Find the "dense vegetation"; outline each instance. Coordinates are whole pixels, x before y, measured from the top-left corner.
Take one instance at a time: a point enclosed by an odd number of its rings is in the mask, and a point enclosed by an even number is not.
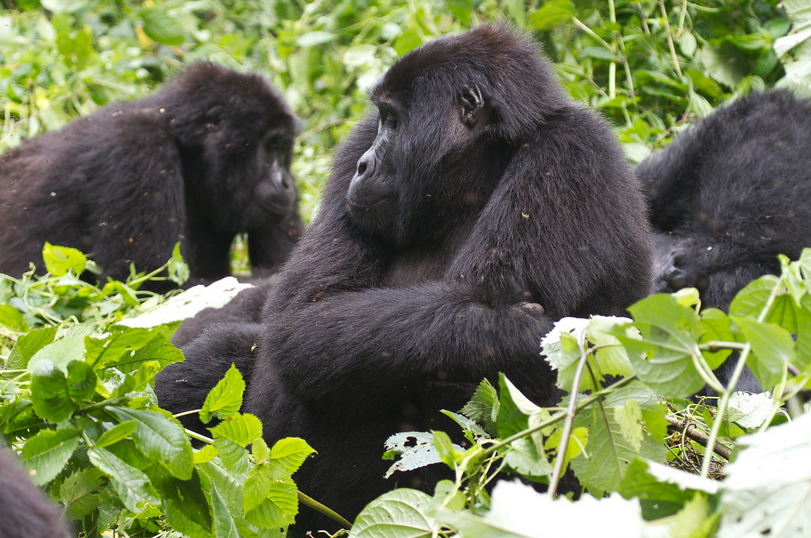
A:
[[[715,310],[700,311],[694,293],[651,297],[631,308],[633,321],[603,318],[565,323],[544,342],[544,352],[559,374],[559,385],[576,396],[559,408],[538,409],[502,378],[498,392],[485,383],[465,410],[449,410],[468,438],[467,449],[453,444],[445,433],[429,432],[391,439],[388,456],[396,459],[392,472],[428,464],[449,465],[457,480],[440,484],[434,497],[402,489],[376,500],[354,525],[354,536],[425,535],[526,536],[603,534],[614,525],[626,535],[701,536],[806,535],[810,476],[809,419],[800,417],[811,381],[811,354],[807,346],[811,324],[811,252],[795,263],[785,262],[782,276],[760,278],[740,294],[727,315]],[[196,59],[207,58],[238,69],[262,72],[279,87],[304,123],[293,165],[303,189],[304,215],[314,212],[332,150],[367,107],[363,91],[399,56],[434,37],[485,21],[506,19],[537,36],[571,94],[611,119],[631,161],[637,161],[692,121],[740,93],[784,84],[811,95],[808,35],[810,1],[786,0],[604,2],[460,0],[426,3],[392,0],[290,2],[235,0],[3,0],[0,12],[0,151],[112,101],[140,97]],[[311,451],[303,439],[266,447],[256,418],[238,413],[244,383],[234,371],[212,393],[203,413],[226,418],[196,450],[176,421],[156,407],[150,382],[160,368],[183,357],[166,339],[184,314],[153,313],[151,318],[136,318],[166,299],[137,289],[144,276],[95,288],[73,277],[89,262],[76,252],[51,247],[44,252],[49,276],[0,277],[0,357],[4,362],[0,392],[0,427],[38,484],[66,506],[66,517],[90,537],[104,532],[147,537],[175,530],[190,536],[266,536],[291,523],[300,503],[316,504],[294,488],[295,472]],[[773,394],[746,398],[719,384],[710,371],[734,349]],[[554,499],[555,484],[568,465],[591,494],[576,503]],[[510,474],[554,484],[544,497],[523,484],[493,481]],[[721,398],[697,403],[684,399],[706,383],[718,390]],[[182,281],[183,265],[173,258],[165,273]],[[723,484],[709,480],[731,458]],[[396,521],[384,526],[382,516],[398,505]],[[667,461],[700,477],[662,466]],[[763,436],[741,437],[745,434],[770,429]]]

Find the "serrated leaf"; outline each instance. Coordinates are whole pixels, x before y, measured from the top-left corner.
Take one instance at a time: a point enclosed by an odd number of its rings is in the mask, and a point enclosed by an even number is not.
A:
[[[80,275],[85,269],[87,262],[87,258],[78,250],[74,248],[57,246],[52,245],[46,242],[43,248],[42,255],[46,266],[46,270],[54,276],[62,276],[70,272],[75,275]]]
[[[73,429],[61,429],[57,430],[43,430],[27,440],[22,449],[23,465],[28,470],[35,485],[44,485],[53,479],[62,471],[78,445],[80,438],[80,431]]]
[[[262,425],[260,420],[255,416],[251,414],[237,414],[229,417],[221,422],[217,425],[209,429],[215,439],[220,438],[225,438],[234,442],[243,448],[254,441],[262,437]]]
[[[30,360],[40,349],[53,342],[57,331],[56,327],[35,329],[28,334],[20,336],[13,348],[5,365],[5,369],[27,369]]]
[[[246,449],[234,441],[224,437],[214,437],[214,445],[218,452],[223,464],[229,471],[240,474],[247,472],[249,465],[248,455]]]
[[[397,471],[404,472],[443,462],[434,443],[433,433],[427,432],[400,432],[389,437],[384,444],[387,453],[398,454],[397,460],[388,470],[385,476],[387,478]]]
[[[218,455],[218,451],[214,446],[210,445],[206,445],[199,450],[193,453],[193,461],[195,465],[208,462],[214,459]]]
[[[428,510],[431,504],[431,497],[422,492],[405,488],[400,488],[382,495],[367,505],[358,516],[349,534],[349,538],[377,538],[382,537],[413,538],[432,537],[439,527],[428,514]]]
[[[181,480],[173,476],[161,467],[153,467],[151,475],[152,484],[161,495],[162,510],[166,515],[168,521],[174,529],[192,538],[210,538],[213,523],[207,499],[204,493],[199,475],[195,473],[188,479]]]
[[[488,379],[484,379],[477,387],[471,399],[463,408],[460,413],[472,420],[482,423],[486,431],[492,434],[496,432],[495,424],[498,416],[499,408],[499,397],[496,390]]]
[[[730,305],[729,312],[730,316],[758,318],[774,288],[779,285],[779,278],[773,275],[766,275],[751,282],[740,291],[736,295]]]
[[[795,358],[795,353],[794,349],[795,343],[790,333],[778,325],[767,323],[761,323],[749,318],[732,317],[731,319],[739,326],[750,344],[754,355],[749,357],[747,364],[763,388],[774,387],[781,379],[783,373],[787,367]]]
[[[283,438],[276,442],[271,450],[270,457],[270,463],[271,467],[274,471],[274,479],[290,478],[297,471],[310,455],[315,452],[305,441],[299,438]]]
[[[704,333],[699,342],[702,344],[712,341],[717,341],[736,342],[730,326],[730,321],[726,314],[718,309],[711,308],[701,311],[701,322],[704,329]],[[730,349],[722,349],[716,352],[702,351],[703,355],[709,366],[713,370],[719,367],[732,352]]]
[[[271,451],[264,440],[265,439],[260,438],[254,442],[251,446],[251,454],[255,463],[269,463],[271,456]]]
[[[277,529],[292,524],[298,511],[297,486],[291,482],[281,482],[275,481],[270,484],[266,495],[253,509],[245,511],[245,517],[247,521],[263,529]],[[245,498],[249,498],[247,492]],[[246,488],[248,483],[246,479]]]
[[[123,504],[131,511],[137,512],[139,504],[143,502],[149,502],[156,505],[160,505],[160,500],[153,488],[147,476],[142,472],[124,462],[113,453],[103,448],[88,448],[87,454],[92,464],[110,477]]]
[[[144,455],[160,464],[176,477],[185,480],[190,479],[193,471],[193,456],[190,442],[183,429],[177,424],[157,412],[110,406],[108,410],[123,422],[134,421],[136,426],[133,436],[134,444]]]
[[[102,472],[95,468],[86,468],[74,472],[65,479],[59,490],[59,499],[66,507],[67,513],[71,519],[79,519],[85,517],[98,508],[100,501],[99,489],[102,484]]]
[[[183,360],[182,352],[170,344],[158,330],[121,328],[116,327],[113,331],[101,338],[90,336],[85,337],[84,341],[86,362],[96,369],[113,366],[123,373],[127,374],[137,370],[141,365],[150,361],[158,361],[162,367]]]
[[[594,355],[599,367],[599,372],[604,375],[627,376],[634,372],[627,352],[619,340],[613,333],[619,327],[623,327],[629,324],[631,320],[623,317],[603,316],[594,316],[590,318],[586,333],[587,338],[592,347],[596,349]]]
[[[213,417],[224,419],[229,416],[238,413],[242,406],[243,398],[243,394],[246,386],[241,374],[233,363],[224,376],[208,394],[200,412],[200,420],[206,424],[210,422]]]

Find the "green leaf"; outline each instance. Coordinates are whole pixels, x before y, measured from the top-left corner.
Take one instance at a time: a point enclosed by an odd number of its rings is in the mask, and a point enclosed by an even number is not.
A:
[[[110,333],[101,338],[93,336],[88,336],[84,339],[86,362],[92,365],[94,369],[114,367],[123,373],[128,374],[140,368],[142,364],[152,361],[156,361],[163,367],[183,360],[182,352],[172,345],[158,329],[133,329],[115,326]]]
[[[66,507],[69,518],[74,519],[80,519],[88,515],[97,509],[101,500],[98,492],[102,485],[102,472],[95,468],[84,468],[73,473],[66,478],[59,489],[59,499]]]
[[[200,412],[200,418],[202,422],[206,424],[210,422],[213,417],[224,419],[239,412],[243,402],[243,394],[246,386],[241,374],[233,363],[224,376],[208,394]]]
[[[448,9],[455,18],[467,26],[470,21],[473,8],[473,4],[472,0],[446,0],[446,4]]]
[[[630,443],[634,450],[639,451],[644,437],[642,421],[642,410],[634,399],[628,399],[623,406],[614,407],[614,416],[620,427],[621,432],[626,441]]]
[[[754,355],[749,357],[747,363],[758,381],[764,389],[775,386],[781,379],[786,368],[795,358],[795,343],[791,335],[788,331],[777,325],[769,323],[761,323],[749,318],[733,317],[731,319],[738,325],[751,345]]]
[[[121,501],[130,511],[135,512],[139,511],[139,504],[143,502],[149,502],[156,505],[160,505],[160,500],[146,475],[123,461],[111,452],[103,448],[88,448],[87,454],[91,463],[111,478]]]
[[[274,479],[290,478],[297,471],[310,455],[315,452],[304,440],[297,438],[285,438],[276,442],[271,450],[270,461],[271,468],[274,470]]]
[[[483,423],[485,430],[492,434],[496,433],[496,426],[495,426],[499,411],[499,395],[489,380],[485,378],[478,386],[470,400],[463,408],[460,413],[472,420]]]
[[[29,439],[22,448],[23,465],[28,469],[33,481],[37,485],[44,485],[53,479],[62,471],[78,445],[80,438],[80,431],[73,429],[61,429],[59,430],[43,430]]]
[[[528,21],[530,29],[537,31],[544,31],[551,30],[565,23],[570,21],[575,14],[574,10],[574,6],[570,0],[548,0],[537,10],[530,15]]]
[[[220,456],[222,462],[229,471],[241,474],[247,472],[249,465],[248,455],[244,447],[226,437],[214,437],[214,445]]]
[[[174,246],[171,259],[169,261],[168,267],[169,279],[179,285],[183,285],[190,278],[190,270],[181,253],[180,242],[177,242]]]
[[[387,438],[384,444],[386,451],[383,459],[392,459],[396,456],[396,461],[387,471],[384,478],[388,478],[394,473],[400,471],[408,471],[439,463],[443,461],[434,443],[434,435],[430,432],[400,432]],[[464,450],[460,446],[458,450]]]
[[[217,450],[214,446],[210,445],[206,445],[199,450],[193,453],[193,461],[195,465],[208,462],[214,459],[218,454]]]
[[[136,428],[136,422],[134,421],[120,423],[106,431],[93,443],[93,446],[97,448],[101,448],[109,446],[131,436]]]
[[[42,255],[48,272],[55,276],[62,276],[70,272],[75,275],[80,275],[85,269],[87,262],[87,258],[78,250],[74,248],[57,246],[52,245],[46,242],[43,248]]]
[[[739,292],[738,292],[730,305],[729,314],[735,317],[745,317],[758,318],[774,288],[779,285],[779,278],[773,275],[765,275],[752,282]]]
[[[214,535],[218,538],[241,538],[237,529],[235,521],[221,497],[217,487],[212,487],[210,495],[213,519]]]
[[[400,488],[384,494],[367,505],[358,516],[349,534],[349,538],[377,538],[382,537],[413,538],[432,537],[439,527],[428,514],[428,509],[431,504],[431,497],[422,492],[405,488]]]
[[[77,337],[64,337],[44,346],[33,355],[28,362],[28,370],[33,373],[39,360],[48,360],[64,373],[67,373],[67,366],[72,361],[82,361],[84,357],[84,343],[83,338]]]
[[[225,438],[233,441],[243,448],[254,441],[262,437],[262,425],[260,420],[255,416],[251,414],[236,414],[221,422],[210,430],[215,439],[220,438]]]
[[[521,475],[527,477],[541,477],[551,475],[554,470],[546,457],[543,447],[538,448],[531,438],[520,438],[510,444],[509,449],[505,452],[504,459],[505,463]]]
[[[736,342],[730,326],[730,321],[726,314],[718,309],[711,308],[701,311],[701,322],[704,329],[704,333],[700,339],[700,343],[704,344],[711,341],[717,341]],[[731,349],[722,349],[716,352],[702,351],[704,357],[711,369],[717,369],[731,353]]]
[[[166,515],[168,521],[174,529],[192,538],[210,538],[213,523],[208,501],[204,493],[199,475],[195,472],[189,479],[179,480],[158,466],[150,469],[158,471],[152,473],[151,480],[153,485],[161,496],[163,511]]]
[[[697,370],[694,361],[704,360],[696,343],[703,331],[698,315],[691,309],[680,305],[675,297],[667,294],[655,294],[638,302],[628,308],[635,320],[634,326],[639,330],[639,335],[628,329],[616,329],[614,335],[629,349],[631,362],[639,378],[661,395],[667,397],[684,397],[694,394],[704,385],[703,379]],[[647,360],[641,357],[647,354]]]
[[[147,457],[158,462],[176,477],[185,480],[191,478],[193,467],[193,456],[190,442],[182,427],[157,412],[110,406],[108,410],[123,422],[136,421],[136,428],[133,435],[135,446]]]
[[[75,409],[70,400],[65,375],[56,366],[53,362],[47,359],[42,359],[36,364],[31,373],[31,398],[34,409],[38,416],[54,423],[58,423],[70,417]]]
[[[17,341],[5,365],[6,369],[26,369],[30,360],[40,349],[53,342],[57,331],[57,327],[48,327],[46,328],[35,329],[29,333],[20,337]]]
[[[0,305],[0,325],[3,325],[13,330],[26,330],[25,323],[22,313],[14,307],[9,305]]]
[[[185,35],[183,29],[177,21],[176,17],[171,17],[166,11],[159,9],[145,9],[140,12],[140,16],[144,23],[144,33],[155,41],[167,45],[181,45],[185,40]]]
[[[519,400],[522,398],[528,402],[512,384],[507,379],[502,373],[499,377],[500,391],[500,408],[497,423],[498,437],[505,438],[528,428],[528,415],[524,412],[513,398],[513,394],[520,394]]]
[[[291,482],[282,482],[273,480],[269,469],[264,465],[258,465],[245,482],[244,489],[244,511],[246,520],[263,529],[275,529],[292,524],[298,511],[297,486]]]

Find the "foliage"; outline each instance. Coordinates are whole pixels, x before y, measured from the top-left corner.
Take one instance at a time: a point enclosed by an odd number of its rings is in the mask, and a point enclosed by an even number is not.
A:
[[[633,319],[594,316],[590,319],[563,318],[543,340],[543,355],[558,375],[558,386],[569,394],[557,408],[540,408],[528,400],[502,375],[498,392],[485,381],[461,413],[445,412],[459,424],[469,449],[453,444],[446,432],[398,434],[389,444],[404,455],[392,471],[408,470],[431,464],[445,464],[454,471],[455,480],[440,482],[433,497],[401,489],[381,497],[364,509],[350,535],[365,538],[391,535],[407,529],[421,529],[409,535],[512,536],[546,536],[560,532],[579,535],[614,527],[623,529],[623,536],[802,536],[809,530],[807,499],[811,481],[808,438],[811,433],[811,419],[802,409],[811,385],[811,249],[806,249],[798,262],[781,257],[782,275],[767,275],[751,283],[735,297],[728,316],[715,309],[701,310],[696,290],[650,296],[629,307]],[[664,465],[668,427],[666,396],[673,418],[677,408],[695,405],[685,399],[707,384],[719,393],[718,407],[704,415],[709,435],[697,435],[683,426],[675,429],[702,457],[699,477]],[[569,467],[587,495],[577,503],[554,497]],[[745,364],[768,393],[749,396],[734,392]],[[723,386],[711,371],[727,356],[737,364],[728,386]],[[492,482],[511,474],[548,485],[549,493],[542,496],[528,486],[500,480],[491,490]],[[725,483],[708,480],[712,464],[732,459]],[[786,425],[785,405],[796,420]],[[423,442],[405,444],[404,438],[415,438]],[[405,502],[410,510],[396,508]]]
[[[394,474],[429,464],[450,466],[456,479],[440,483],[433,496],[401,488],[372,502],[354,524],[354,536],[536,536],[622,529],[623,535],[718,536],[806,535],[810,470],[803,399],[809,388],[809,271],[811,256],[807,251],[798,263],[784,260],[782,276],[760,278],[739,294],[729,313],[700,309],[692,293],[650,297],[631,308],[632,319],[563,320],[544,341],[544,354],[558,372],[558,385],[571,394],[556,408],[541,408],[530,402],[504,377],[496,388],[484,383],[464,410],[447,413],[461,426],[458,432],[409,432],[392,438],[386,446]],[[488,21],[505,20],[535,35],[571,95],[610,119],[631,161],[639,161],[697,117],[750,90],[782,85],[809,92],[808,0],[700,0],[610,0],[596,3],[579,0],[449,0],[427,3],[404,0],[115,0],[3,0],[0,16],[0,152],[109,103],[141,97],[197,59],[209,59],[239,70],[259,71],[280,88],[305,125],[295,149],[295,170],[301,189],[304,218],[314,213],[333,149],[367,108],[365,92],[397,57],[438,36]],[[269,448],[261,440],[261,424],[238,411],[243,386],[235,370],[211,393],[202,418],[224,418],[196,450],[176,420],[157,408],[151,383],[159,368],[182,358],[167,339],[180,316],[135,317],[160,305],[165,299],[138,288],[155,273],[95,287],[75,277],[80,266],[93,267],[77,252],[49,246],[44,259],[50,275],[0,276],[0,427],[39,483],[91,537],[106,532],[150,536],[177,531],[192,536],[266,535],[290,524],[300,501],[316,504],[296,490],[290,476],[311,451],[302,440],[287,440]],[[775,393],[746,396],[721,386],[710,370],[731,353]],[[560,480],[569,485],[566,470],[576,474],[586,493],[578,502],[554,498]],[[543,497],[528,486],[498,479],[510,474],[551,486]],[[719,391],[718,401],[683,399],[706,384]],[[725,483],[709,481],[731,457]],[[182,266],[174,262],[169,272],[182,281]],[[660,463],[696,471],[698,478]]]
[[[200,414],[203,422],[219,421],[210,428],[212,438],[192,435],[206,445],[193,450],[190,436],[175,418],[158,407],[153,388],[155,374],[167,365],[184,359],[180,351],[167,340],[178,322],[147,327],[137,315],[156,308],[165,298],[152,293],[139,291],[137,286],[159,274],[135,275],[127,282],[108,281],[101,289],[76,278],[88,262],[83,254],[73,249],[46,245],[43,255],[50,273],[39,277],[27,272],[20,280],[0,274],[0,337],[4,370],[0,371],[0,428],[14,449],[18,450],[34,481],[65,506],[65,516],[89,537],[111,532],[150,536],[173,529],[191,537],[220,536],[264,536],[290,525],[298,509],[297,489],[290,477],[313,450],[301,439],[282,439],[271,448],[262,441],[262,426],[255,416],[240,413],[245,382],[235,368],[211,391]],[[184,266],[177,251],[166,267],[175,275]]]

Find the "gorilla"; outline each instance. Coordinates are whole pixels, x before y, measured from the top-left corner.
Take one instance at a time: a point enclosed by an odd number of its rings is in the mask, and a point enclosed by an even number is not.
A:
[[[42,492],[32,484],[30,479],[9,451],[0,445],[0,520],[3,526],[2,534],[3,538],[68,538],[69,534],[65,523],[61,520],[59,510],[43,496]]]
[[[211,63],[197,63],[153,95],[137,101],[111,105],[56,132],[45,133],[0,156],[0,272],[18,275],[29,269],[29,262],[39,262],[44,242],[79,248],[104,268],[102,276],[125,280],[132,262],[140,272],[155,269],[170,259],[173,247],[179,240],[193,280],[208,281],[230,274],[229,248],[235,235],[247,231],[250,260],[255,274],[271,274],[288,255],[302,230],[297,211],[298,194],[290,173],[293,140],[300,123],[277,90],[257,74],[241,74]]]
[[[780,274],[777,255],[782,253],[796,259],[811,240],[811,157],[811,106],[786,91],[774,90],[762,93],[754,93],[716,111],[679,136],[664,150],[656,153],[638,165],[637,171],[647,197],[657,250],[655,280],[656,291],[672,292],[685,287],[698,287],[703,306],[727,309],[736,293],[752,280],[767,273]]]
[[[811,106],[786,91],[775,90],[762,93],[754,93],[716,111],[679,136],[664,150],[656,153],[638,165],[637,171],[647,197],[656,246],[655,291],[672,292],[685,287],[697,287],[703,306],[727,310],[734,296],[751,281],[767,273],[780,274],[780,265],[776,255],[781,253],[796,259],[811,240],[811,117]],[[748,373],[737,388],[759,393],[760,388],[752,375]],[[722,382],[728,383],[735,361],[728,360],[716,373]]]
[[[554,374],[540,355],[540,340],[560,317],[624,313],[627,306],[648,294],[651,279],[652,243],[642,192],[605,120],[567,98],[535,45],[512,29],[487,24],[462,34],[438,39],[398,59],[369,94],[375,110],[357,125],[335,156],[319,214],[292,253],[266,298],[263,323],[230,323],[211,328],[184,347],[186,361],[166,368],[156,380],[159,403],[174,413],[201,407],[207,392],[234,362],[249,378],[244,410],[261,418],[268,443],[290,435],[304,438],[319,454],[295,475],[300,490],[351,519],[377,495],[399,485],[431,491],[438,477],[438,466],[382,478],[389,464],[381,459],[385,439],[401,430],[458,430],[439,410],[461,408],[483,377],[494,381],[502,371],[538,405],[558,403]],[[299,532],[336,526],[305,508],[296,521]]]

